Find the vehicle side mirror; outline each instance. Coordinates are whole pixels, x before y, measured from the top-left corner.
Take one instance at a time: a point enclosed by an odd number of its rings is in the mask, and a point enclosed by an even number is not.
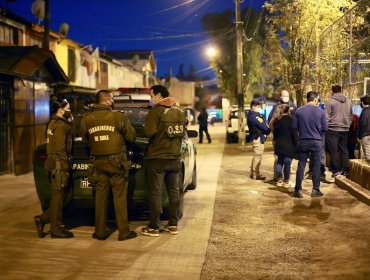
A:
[[[187,130],[187,134],[189,138],[194,138],[198,137],[198,132],[195,130]]]

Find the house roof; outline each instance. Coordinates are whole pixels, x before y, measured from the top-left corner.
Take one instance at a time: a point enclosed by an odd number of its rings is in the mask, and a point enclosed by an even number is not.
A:
[[[42,70],[46,70],[48,73],[48,78],[50,78],[52,82],[66,82],[70,81],[58,63],[55,56],[53,52],[39,48],[38,46],[26,47],[21,47],[13,46],[11,47],[0,47],[0,73],[17,76],[28,77],[34,77],[38,71]]]
[[[140,60],[141,59],[147,60],[149,59],[152,52],[151,50],[117,50],[113,51],[106,51],[107,54],[117,59],[127,60],[131,59],[136,55],[138,55]]]

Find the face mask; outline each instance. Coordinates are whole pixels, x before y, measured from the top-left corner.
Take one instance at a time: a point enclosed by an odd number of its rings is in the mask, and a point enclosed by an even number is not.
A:
[[[63,116],[65,119],[69,119],[72,115],[71,111],[65,111],[63,115]]]
[[[283,103],[288,103],[289,101],[289,97],[282,97],[282,99],[281,99]]]
[[[255,108],[254,111],[260,114],[262,110],[262,108]]]

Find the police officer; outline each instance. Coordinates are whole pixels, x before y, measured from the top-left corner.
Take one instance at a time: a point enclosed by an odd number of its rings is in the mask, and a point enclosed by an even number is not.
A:
[[[264,143],[268,134],[271,132],[267,125],[264,119],[260,113],[261,109],[261,103],[257,100],[252,100],[250,105],[251,109],[248,115],[247,123],[249,128],[249,133],[247,141],[252,143],[253,151],[253,156],[251,165],[251,169],[250,178],[257,180],[265,180],[267,177],[260,175],[260,166],[264,150]]]
[[[156,85],[151,87],[150,97],[155,105],[149,112],[147,116],[144,128],[144,133],[150,140],[146,156],[147,178],[149,186],[150,214],[150,220],[149,224],[140,230],[143,235],[155,237],[159,236],[159,219],[162,211],[161,204],[161,197],[163,181],[165,181],[167,191],[169,199],[169,219],[168,223],[163,229],[173,235],[178,234],[177,227],[177,223],[179,218],[177,213],[180,201],[179,192],[179,177],[181,165],[180,154],[182,138],[185,134],[185,115],[175,104],[174,99],[170,97],[167,88],[161,85]]]
[[[51,234],[51,238],[72,238],[74,234],[61,228],[63,203],[66,191],[68,181],[69,173],[68,174],[69,166],[68,160],[71,152],[72,142],[72,128],[70,123],[68,120],[72,118],[69,103],[65,100],[58,100],[51,103],[51,113],[53,114],[47,128],[47,151],[48,157],[45,163],[45,169],[47,170],[52,189],[50,205],[48,209],[40,215],[34,217],[35,226],[39,236],[41,239],[45,235],[43,231],[45,224],[50,222],[51,224],[50,230]]]
[[[84,116],[81,122],[81,126],[82,134],[89,143],[93,170],[89,180],[96,187],[95,206],[95,231],[92,236],[95,239],[104,240],[110,236],[106,232],[107,208],[110,189],[112,188],[117,227],[119,232],[118,240],[121,241],[136,237],[136,233],[129,230],[127,207],[127,194],[129,169],[131,164],[127,156],[127,150],[126,146],[127,142],[135,142],[136,132],[123,112],[112,111],[114,103],[112,91],[106,90],[100,90],[97,94],[96,99],[98,103],[91,111]]]

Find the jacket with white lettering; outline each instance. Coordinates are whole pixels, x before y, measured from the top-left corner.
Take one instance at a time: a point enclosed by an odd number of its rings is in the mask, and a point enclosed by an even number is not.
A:
[[[172,108],[175,104],[174,98],[168,97],[163,99],[156,103],[154,107],[150,110],[147,116],[144,128],[144,132],[145,136],[150,138],[150,140],[147,151],[146,156],[147,159],[180,159],[180,153],[182,138],[178,137],[170,138],[167,134],[165,125],[162,120],[162,116],[167,108]],[[178,120],[173,121],[180,123],[185,127],[185,114],[180,114]]]
[[[62,117],[57,116],[53,115],[48,125],[46,137],[47,137],[47,152],[49,159],[52,159],[54,165],[56,159],[61,161],[61,169],[68,169],[68,165],[67,156],[71,154],[72,142],[72,128],[70,124],[67,120]]]
[[[94,156],[110,155],[122,153],[126,153],[126,142],[134,142],[136,137],[135,131],[128,119],[123,112],[113,111],[110,107],[97,104],[91,112],[85,115],[81,121],[81,130],[84,137],[88,142],[91,149],[90,154]]]

